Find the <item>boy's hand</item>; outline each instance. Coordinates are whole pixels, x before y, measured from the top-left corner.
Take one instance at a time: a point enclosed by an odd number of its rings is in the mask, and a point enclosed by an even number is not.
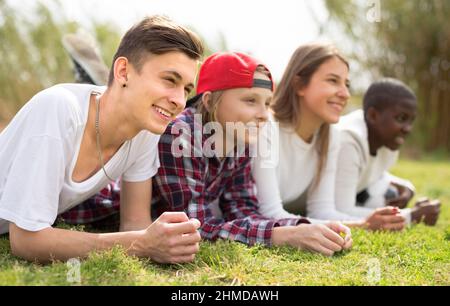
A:
[[[411,218],[414,223],[419,223],[423,221],[427,225],[432,226],[436,224],[440,213],[440,209],[441,203],[439,200],[435,200],[431,201],[427,198],[420,198],[416,203],[414,207],[411,212]]]
[[[201,239],[199,232],[197,230],[200,226],[200,222],[196,219],[189,220],[187,216],[184,212],[166,212],[159,217],[156,221],[145,230],[142,231],[141,239],[135,242],[134,246],[137,254],[141,257],[147,257],[158,263],[170,263],[170,264],[191,262],[195,259],[195,255],[199,250],[199,243]]]
[[[414,197],[414,192],[406,186],[397,184],[395,183],[391,183],[392,185],[396,187],[400,195],[396,198],[392,199],[386,201],[386,206],[390,206],[397,207],[401,209],[405,208],[410,200]]]

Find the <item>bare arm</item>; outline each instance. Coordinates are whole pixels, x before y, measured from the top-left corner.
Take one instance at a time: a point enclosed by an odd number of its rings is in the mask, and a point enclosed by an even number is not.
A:
[[[141,182],[128,182],[122,181],[120,202],[120,231],[124,232],[126,231],[141,230],[147,228],[151,223],[151,213],[150,209],[152,188],[151,179]]]
[[[192,261],[199,249],[200,234],[196,231],[200,225],[198,220],[189,220],[185,213],[165,213],[145,230],[116,233],[94,234],[53,228],[49,228],[36,232],[27,231],[17,227],[14,223],[10,223],[10,243],[13,254],[24,259],[41,263],[48,263],[54,260],[65,261],[72,258],[86,258],[90,252],[106,250],[118,245],[123,247],[128,254],[151,259],[159,263],[182,263]]]
[[[124,247],[128,253],[134,255],[136,251],[131,248],[134,241],[138,240],[140,233],[136,232],[103,234],[95,234],[66,230],[53,228],[49,228],[36,232],[27,231],[17,227],[14,223],[10,223],[10,240],[12,252],[14,255],[30,261],[36,261],[40,263],[47,263],[53,260],[58,260],[65,261],[71,258],[86,258],[90,252],[95,251],[107,250],[115,245],[120,245]]]

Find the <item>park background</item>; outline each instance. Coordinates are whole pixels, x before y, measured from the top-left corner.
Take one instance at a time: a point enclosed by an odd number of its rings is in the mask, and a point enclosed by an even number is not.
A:
[[[360,106],[362,96],[371,82],[383,76],[400,78],[417,93],[419,104],[418,116],[413,133],[402,151],[400,163],[393,169],[393,173],[407,177],[415,183],[418,191],[417,196],[439,197],[443,203],[441,218],[436,227],[415,226],[401,233],[369,233],[355,231],[355,246],[353,251],[330,259],[285,248],[268,249],[260,247],[250,248],[229,242],[205,243],[195,263],[183,266],[158,266],[146,261],[125,257],[122,250],[93,255],[81,264],[81,284],[181,284],[258,285],[339,284],[450,285],[450,208],[450,51],[450,0],[355,0],[351,1],[331,0],[230,0],[226,1],[182,0],[26,0],[0,0],[0,130],[35,93],[54,84],[74,81],[72,64],[61,43],[62,36],[67,33],[81,32],[92,36],[99,45],[103,59],[108,66],[124,32],[145,15],[164,14],[196,31],[207,44],[207,55],[216,51],[227,50],[247,52],[263,60],[272,71],[276,80],[280,80],[284,69],[292,53],[301,44],[314,41],[333,42],[351,61],[352,99],[347,112]],[[8,239],[0,237],[0,284],[68,284],[66,263],[55,263],[49,266],[39,266],[23,262],[10,255]]]

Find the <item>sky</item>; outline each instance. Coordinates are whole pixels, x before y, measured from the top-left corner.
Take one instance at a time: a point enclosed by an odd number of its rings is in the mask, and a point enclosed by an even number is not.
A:
[[[276,80],[280,79],[292,53],[301,44],[317,40],[319,31],[317,20],[324,21],[328,18],[328,14],[321,0],[220,0],[120,0],[60,0],[64,12],[58,12],[69,18],[87,26],[92,18],[102,21],[108,21],[117,24],[123,33],[144,16],[154,14],[164,14],[179,23],[192,27],[214,47],[219,45],[221,34],[224,35],[229,50],[249,53],[258,58],[267,65]],[[25,9],[31,9],[37,0],[10,1],[14,5],[19,5]],[[52,0],[40,0],[51,4]]]

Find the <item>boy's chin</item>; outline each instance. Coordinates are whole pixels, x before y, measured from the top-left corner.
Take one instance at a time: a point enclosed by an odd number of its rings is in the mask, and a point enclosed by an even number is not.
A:
[[[400,149],[404,144],[405,142],[405,138],[403,137],[397,137],[391,141],[390,145],[385,145],[390,149],[395,151]]]
[[[149,132],[156,135],[160,135],[164,134],[164,133],[166,130],[168,125],[166,125],[162,126],[152,127],[148,129]]]
[[[394,144],[386,145],[386,147],[393,151],[395,151],[399,150],[402,146],[402,145],[396,143]]]

